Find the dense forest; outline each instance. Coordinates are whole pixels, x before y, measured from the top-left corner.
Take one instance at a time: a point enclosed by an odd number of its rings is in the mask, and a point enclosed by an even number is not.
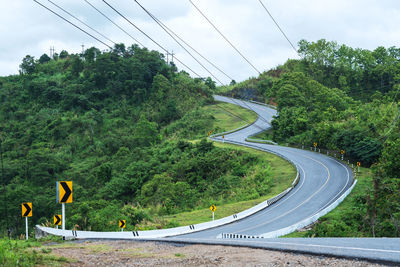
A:
[[[103,52],[94,47],[86,50],[83,54],[69,54],[66,50],[51,58],[45,54],[38,59],[28,55],[23,60],[20,66],[20,74],[0,78],[0,134],[3,169],[0,205],[1,212],[0,223],[3,235],[10,228],[13,236],[23,232],[24,224],[21,215],[21,202],[33,202],[33,216],[30,220],[31,226],[51,221],[52,215],[60,213],[60,204],[56,204],[56,181],[73,180],[73,204],[67,205],[67,229],[78,225],[80,230],[118,230],[117,219],[124,218],[129,222],[128,230],[145,219],[151,221],[154,215],[171,214],[200,207],[205,208],[219,199],[235,201],[257,197],[267,192],[271,178],[268,165],[249,153],[216,147],[205,139],[213,118],[210,114],[203,112],[201,107],[213,102],[212,94],[215,84],[211,79],[192,79],[185,71],[178,71],[173,63],[166,63],[162,54],[135,45],[128,47],[118,43],[113,50]]]
[[[400,236],[400,125],[399,121],[400,113],[399,105],[400,93],[400,48],[393,47],[387,48],[379,47],[372,51],[354,48],[321,39],[316,42],[299,41],[300,60],[288,60],[285,64],[266,72],[255,78],[221,89],[229,96],[234,95],[241,98],[252,98],[276,105],[280,114],[272,121],[274,141],[286,144],[312,146],[313,142],[318,142],[318,147],[336,151],[345,150],[346,156],[355,161],[361,162],[363,166],[371,167],[373,171],[373,179],[369,191],[359,198],[352,214],[342,218],[347,226],[367,236]],[[334,236],[341,231],[335,231],[335,227],[324,227],[325,231],[317,231],[317,236]]]

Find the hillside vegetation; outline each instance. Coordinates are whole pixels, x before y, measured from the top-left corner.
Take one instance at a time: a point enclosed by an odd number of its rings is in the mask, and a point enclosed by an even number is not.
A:
[[[21,202],[33,202],[33,217],[29,219],[31,228],[36,224],[51,225],[53,215],[60,213],[60,205],[55,202],[55,181],[73,180],[73,203],[66,205],[66,227],[83,230],[118,231],[118,219],[127,219],[127,230],[138,229],[139,225],[144,229],[177,226],[177,221],[157,218],[161,216],[207,208],[214,203],[221,204],[256,199],[275,191],[271,165],[264,158],[247,150],[216,147],[205,139],[208,131],[216,132],[228,130],[245,124],[238,116],[253,121],[257,116],[253,113],[229,104],[214,103],[212,95],[215,84],[211,79],[192,79],[188,74],[165,62],[162,54],[133,45],[127,48],[120,43],[112,51],[104,52],[92,47],[82,55],[69,53],[64,51],[52,58],[44,54],[37,60],[27,55],[20,64],[20,75],[0,77],[0,138],[4,167],[0,203],[1,215],[0,220],[1,234],[6,235],[7,225],[14,237],[24,233],[24,221],[21,215]],[[290,169],[288,163],[282,163]]]
[[[400,236],[400,125],[399,121],[400,113],[399,106],[400,92],[400,48],[393,47],[387,48],[379,47],[372,51],[353,48],[324,40],[309,42],[302,40],[299,45],[300,60],[289,60],[283,65],[262,74],[258,77],[221,89],[228,96],[234,95],[241,98],[254,99],[276,105],[279,113],[272,123],[274,130],[264,135],[277,142],[310,147],[316,142],[318,147],[339,152],[345,149],[345,156],[354,162],[361,162],[362,166],[371,167],[371,179],[365,181],[356,186],[357,198],[349,210],[340,214],[339,230],[335,225],[339,222],[325,219],[311,231],[310,236],[352,236],[356,231],[361,236]],[[362,192],[357,191],[362,186]]]

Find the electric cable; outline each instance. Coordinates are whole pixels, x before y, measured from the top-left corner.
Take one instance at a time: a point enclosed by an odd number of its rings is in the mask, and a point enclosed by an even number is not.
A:
[[[130,20],[116,9],[106,1],[104,0],[102,0],[103,2],[118,14],[139,31],[149,39],[160,48],[167,53],[168,53],[167,49],[166,49],[157,42],[146,33],[137,26]],[[176,60],[193,73],[200,78],[203,78],[180,60],[176,57],[175,58]]]
[[[106,15],[92,4],[87,0],[84,0],[84,1],[99,13],[108,20],[114,25],[130,37],[130,38],[143,47],[145,47],[145,46],[130,34],[126,31],[120,26],[112,20]]]
[[[217,81],[222,85],[224,85],[221,81],[202,64],[197,58],[193,56],[193,54],[188,51],[165,27],[160,23],[158,19],[157,20],[153,14],[152,14],[136,0],[132,0],[134,1],[158,24],[175,42],[191,56],[200,66],[204,69]]]
[[[107,44],[91,34],[86,31],[73,23],[67,19],[57,13],[43,4],[37,1],[38,0],[32,0],[41,6],[57,16],[73,26],[83,32],[97,41],[108,47],[108,48],[112,50],[112,47]]]
[[[233,80],[234,80],[232,77],[227,74],[213,63],[205,57],[199,52],[189,44],[186,42],[174,32],[159,20],[156,18],[163,26],[180,40],[186,45],[190,48],[197,54],[212,66],[228,78],[228,79]]]
[[[101,36],[111,42],[115,45],[116,43],[92,27],[87,24],[83,21],[66,10],[60,6],[50,0],[47,1],[49,2],[61,10],[75,19],[87,27]]]
[[[228,39],[208,18],[205,15],[192,1],[193,0],[189,0],[189,1],[197,10],[209,23],[223,38],[227,42],[228,42],[235,51],[259,74],[261,74],[261,72],[245,57]]]
[[[300,58],[302,58],[293,44],[289,39],[285,33],[274,18],[267,8],[263,3],[261,0],[259,0],[260,4],[262,5],[264,9],[268,14],[269,16],[273,21],[278,28],[279,30],[283,35],[289,43],[293,49]]]

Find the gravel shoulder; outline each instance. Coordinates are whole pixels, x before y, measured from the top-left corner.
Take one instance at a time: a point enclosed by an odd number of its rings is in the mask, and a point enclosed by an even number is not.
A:
[[[68,242],[60,244],[45,246],[51,251],[50,255],[58,257],[65,257],[68,261],[62,264],[64,266],[385,266],[374,263],[363,261],[347,259],[343,259],[321,256],[306,255],[258,249],[225,246],[189,245],[154,242],[120,241],[108,241],[92,242],[86,241],[84,242]]]

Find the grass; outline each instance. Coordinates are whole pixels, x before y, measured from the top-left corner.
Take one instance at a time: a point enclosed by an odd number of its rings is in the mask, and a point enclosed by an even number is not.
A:
[[[372,174],[369,168],[360,168],[360,172],[357,176],[357,183],[350,194],[346,197],[342,203],[332,211],[320,218],[316,224],[310,230],[304,231],[297,231],[282,237],[312,237],[316,236],[320,237],[324,236],[339,237],[363,237],[366,235],[358,230],[358,216],[366,213],[360,209],[360,200],[373,185],[372,182]]]
[[[8,267],[21,266],[34,266],[38,265],[49,266],[60,266],[64,263],[69,262],[69,260],[63,257],[59,257],[49,254],[53,250],[49,248],[41,248],[42,244],[48,240],[41,241],[31,240],[18,240],[0,239],[0,266]]]
[[[272,140],[273,138],[273,129],[268,129],[270,130],[264,131],[262,132],[257,134],[257,135],[252,136],[251,139],[255,139],[268,140]]]
[[[296,171],[295,167],[285,160],[275,155],[261,151],[249,148],[227,144],[215,143],[216,146],[224,148],[243,150],[256,155],[266,162],[268,162],[271,167],[272,177],[275,177],[270,193],[266,195],[256,199],[232,203],[221,203],[217,205],[217,209],[215,212],[215,219],[217,219],[232,215],[252,207],[280,193],[289,187],[293,181],[296,175]],[[182,226],[200,223],[210,221],[212,217],[211,211],[207,208],[205,209],[196,210],[189,212],[185,212],[177,214],[163,216],[162,219],[175,222]]]
[[[254,122],[257,118],[257,114],[252,111],[236,105],[228,103],[217,102],[217,104],[208,105],[202,108],[208,113],[212,114],[214,118],[213,125],[210,125],[210,129],[218,129],[219,132],[223,132],[236,129],[249,123]]]

